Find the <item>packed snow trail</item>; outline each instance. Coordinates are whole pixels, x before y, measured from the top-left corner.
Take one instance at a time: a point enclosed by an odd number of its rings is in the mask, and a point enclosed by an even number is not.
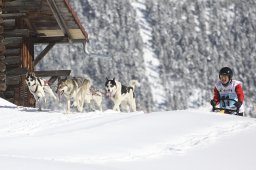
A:
[[[38,169],[38,167],[49,170],[64,169],[70,170],[87,169],[97,170],[106,169],[133,169],[142,163],[143,169],[151,170],[156,165],[168,163],[160,169],[182,169],[176,167],[185,165],[183,163],[177,164],[182,158],[193,159],[195,153],[205,157],[205,153],[214,148],[218,148],[222,147],[222,141],[227,142],[229,150],[224,150],[227,152],[239,152],[241,157],[248,156],[236,149],[240,142],[236,137],[245,134],[242,139],[242,143],[252,146],[248,149],[243,147],[243,151],[255,153],[254,145],[255,141],[252,135],[256,133],[256,119],[215,113],[202,110],[190,110],[148,113],[138,112],[128,113],[116,112],[112,110],[107,110],[103,112],[76,113],[64,114],[65,111],[51,111],[47,110],[39,112],[34,108],[18,107],[5,101],[0,98],[0,147],[0,169],[18,170],[21,166],[27,170]],[[245,161],[255,158],[249,153],[250,158],[246,157]],[[218,159],[221,155],[217,155],[214,159]],[[214,169],[221,169],[217,167]]]
[[[170,155],[184,154],[199,147],[211,145],[218,139],[235,134],[252,127],[256,127],[256,122],[254,119],[225,115],[220,119],[220,115],[213,113],[208,113],[197,111],[185,111],[159,112],[147,114],[142,112],[126,113],[121,113],[110,110],[103,112],[98,112],[67,114],[60,113],[53,111],[45,111],[39,112],[34,108],[30,108],[11,106],[1,106],[0,121],[0,146],[6,146],[0,149],[0,157],[6,157],[28,159],[43,160],[48,161],[53,160],[62,162],[85,163],[103,163],[120,161],[123,162],[141,160],[154,159]],[[184,128],[179,129],[180,125]],[[199,119],[203,121],[198,122]]]

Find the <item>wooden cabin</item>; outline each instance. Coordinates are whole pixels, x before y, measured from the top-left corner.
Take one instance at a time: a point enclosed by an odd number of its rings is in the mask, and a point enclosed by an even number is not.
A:
[[[35,102],[31,93],[29,92],[25,82],[25,74],[29,71],[34,71],[34,68],[52,48],[57,43],[65,43],[80,42],[84,43],[88,42],[88,35],[81,24],[77,16],[67,0],[0,0],[0,97],[10,101],[20,106],[35,106]],[[50,77],[51,82],[57,79],[58,76],[66,76],[70,74],[70,70],[44,70],[42,71],[35,71],[36,75],[40,77]],[[34,44],[47,44],[45,48],[38,56],[34,56]]]

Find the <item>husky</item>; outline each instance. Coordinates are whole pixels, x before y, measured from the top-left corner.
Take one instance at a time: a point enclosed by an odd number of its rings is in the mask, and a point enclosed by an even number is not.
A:
[[[102,112],[102,105],[101,107],[102,99],[102,95],[101,93],[97,91],[92,89],[92,85],[91,80],[78,77],[74,77],[70,79],[59,79],[58,88],[57,86],[57,91],[60,95],[64,95],[67,101],[66,113],[70,113],[70,109],[71,99],[73,99],[73,106],[76,107],[79,112],[82,112],[85,103],[91,104],[91,101],[94,101],[100,109]]]
[[[92,101],[94,101],[101,112],[102,110],[102,93],[98,90],[92,86],[90,80],[89,82],[85,82],[85,84],[80,87],[78,91],[78,93],[76,97],[76,102],[78,111],[81,112],[83,111],[84,104],[87,103],[91,108]]]
[[[136,107],[135,94],[134,92],[136,84],[138,86],[139,84],[137,80],[132,80],[129,82],[129,86],[125,86],[120,83],[119,81],[115,80],[115,78],[112,80],[106,78],[105,87],[106,91],[106,95],[110,97],[114,104],[113,109],[114,110],[120,112],[120,105],[126,106],[126,108],[128,112],[130,111],[134,112],[136,111]]]
[[[40,112],[42,110],[41,106],[43,100],[46,104],[46,94],[55,99],[55,100],[57,99],[49,85],[47,81],[41,78],[37,77],[36,77],[34,72],[27,72],[25,77],[25,81],[27,85],[29,90],[34,97],[37,102],[39,109]]]
[[[73,77],[69,79],[67,77],[64,79],[58,79],[58,83],[56,92],[60,94],[60,95],[64,95],[64,98],[65,96],[67,102],[66,109],[66,113],[70,113],[70,107],[71,101],[73,98],[74,102],[73,105],[76,106],[77,106],[76,102],[76,98],[78,93],[79,88],[87,82],[88,82],[87,79],[82,78],[78,77]]]

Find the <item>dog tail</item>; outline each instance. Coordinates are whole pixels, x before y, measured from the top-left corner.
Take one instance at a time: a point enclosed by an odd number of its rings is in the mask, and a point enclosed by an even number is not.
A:
[[[81,86],[79,88],[79,92],[77,93],[81,93],[84,97],[89,91],[91,86],[91,81],[88,79],[84,79]]]
[[[91,86],[91,81],[88,79],[84,79],[83,84],[83,85],[87,86],[85,85],[90,86]]]
[[[135,90],[135,86],[140,86],[139,82],[136,80],[130,80],[129,85],[131,87]]]

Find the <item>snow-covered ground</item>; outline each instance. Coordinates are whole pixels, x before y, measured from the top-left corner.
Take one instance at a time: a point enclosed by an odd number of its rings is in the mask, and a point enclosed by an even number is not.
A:
[[[30,108],[18,107],[0,98],[0,169],[7,170],[81,170],[87,169],[94,170],[166,170],[174,169],[179,170],[226,170],[230,169],[235,170],[255,170],[256,142],[256,119],[209,112],[204,110],[187,110],[163,112],[145,113],[141,112],[127,113],[120,113],[109,110],[102,112],[63,114],[64,111],[45,111],[39,112],[34,108]]]

